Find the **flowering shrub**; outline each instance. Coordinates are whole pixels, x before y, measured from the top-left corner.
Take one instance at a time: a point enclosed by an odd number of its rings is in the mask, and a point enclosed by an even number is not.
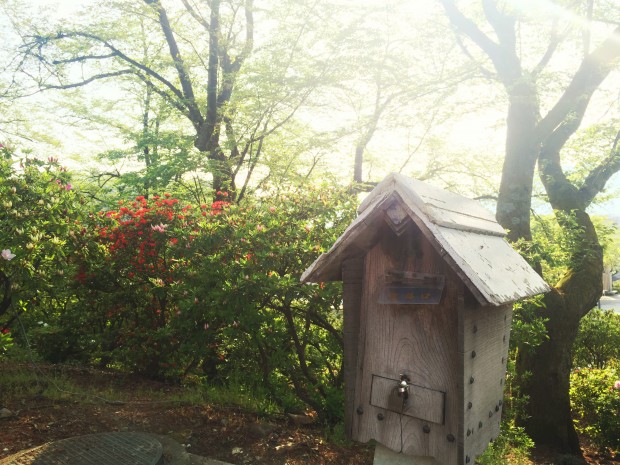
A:
[[[341,297],[339,285],[304,285],[299,282],[302,271],[338,237],[354,213],[353,201],[342,192],[310,190],[305,195],[295,194],[275,196],[266,201],[239,206],[220,200],[209,205],[191,206],[169,196],[136,199],[119,205],[118,209],[101,214],[96,220],[99,242],[107,250],[104,259],[96,263],[86,260],[74,278],[87,289],[81,299],[84,313],[89,315],[88,326],[97,334],[100,363],[118,365],[156,377],[178,377],[191,372],[217,383],[231,382],[263,390],[284,407],[299,405],[299,398],[326,418],[341,415]]]
[[[609,448],[616,451],[620,451],[620,383],[619,379],[620,373],[618,369],[608,367],[604,369],[591,368],[574,370],[571,376],[571,386],[570,390],[573,413],[578,431],[587,434],[600,448]]]
[[[12,148],[2,145],[0,151],[0,329],[0,353],[5,351],[12,340],[10,328],[14,326],[17,315],[21,313],[25,324],[42,318],[57,319],[60,310],[72,300],[73,290],[66,286],[66,273],[70,274],[73,266],[74,250],[83,247],[82,236],[85,232],[80,223],[83,209],[80,196],[71,188],[69,173],[59,165],[57,159],[49,158],[46,162],[25,158],[18,161]]]
[[[2,161],[0,189],[0,291],[0,354],[12,343],[11,329],[15,311],[21,312],[29,338],[40,354],[52,362],[75,358],[139,372],[154,377],[181,377],[190,373],[217,383],[232,383],[263,391],[284,408],[310,406],[324,419],[336,419],[342,412],[342,375],[341,296],[339,284],[303,285],[298,281],[305,268],[333,243],[353,217],[355,203],[346,193],[332,189],[307,189],[266,196],[240,206],[229,204],[226,193],[220,193],[212,204],[193,205],[167,194],[121,202],[112,210],[97,214],[85,214],[85,202],[70,181],[69,175],[53,158],[46,163],[25,160],[19,170],[13,170],[13,160]]]
[[[355,211],[353,199],[347,194],[334,190],[307,188],[303,194],[291,192],[265,198],[261,201],[227,208],[224,213],[203,224],[203,234],[196,238],[193,272],[188,277],[187,285],[196,293],[197,303],[185,307],[186,318],[178,320],[187,343],[195,348],[207,335],[211,353],[206,353],[201,363],[207,374],[221,380],[243,381],[268,392],[274,400],[286,408],[298,403],[300,399],[328,421],[342,415],[342,380],[341,289],[339,283],[308,285],[299,282],[301,274],[320,254],[328,249],[351,221]]]
[[[113,362],[152,377],[161,377],[174,356],[175,340],[169,331],[168,325],[178,310],[176,291],[187,269],[191,242],[198,232],[196,228],[196,209],[190,205],[181,205],[180,201],[166,194],[148,199],[141,196],[130,202],[119,202],[118,209],[100,213],[92,225],[98,241],[105,249],[103,259],[94,263],[86,257],[73,279],[85,287],[83,303],[92,310],[88,311],[90,325],[94,328],[99,340],[99,358],[103,365]]]

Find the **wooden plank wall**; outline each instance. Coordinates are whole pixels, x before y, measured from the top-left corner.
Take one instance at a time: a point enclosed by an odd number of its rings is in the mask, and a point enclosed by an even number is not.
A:
[[[362,292],[362,283],[364,268],[364,257],[349,259],[343,262],[342,270],[343,284],[343,312],[344,356],[345,413],[345,433],[350,440],[354,411],[354,403],[355,381],[358,369],[358,349],[360,326],[360,319]]]
[[[434,457],[441,465],[457,465],[457,441],[459,417],[459,395],[461,382],[457,365],[460,361],[458,342],[458,304],[462,302],[463,284],[412,222],[399,238],[388,228],[383,229],[381,241],[366,255],[361,305],[358,360],[359,370],[356,384],[352,434],[353,439],[364,442],[374,439],[391,449],[409,455]],[[438,419],[433,412],[426,420],[396,413],[390,410],[371,405],[371,396],[373,375],[385,378],[398,379],[401,373],[406,374],[413,384],[445,393],[444,423],[428,421],[429,418]],[[447,280],[440,305],[382,305],[378,303],[386,272],[395,270],[443,274]]]
[[[473,464],[476,457],[486,450],[487,445],[499,435],[508,350],[512,316],[512,305],[508,304],[500,307],[481,306],[471,297],[466,298],[462,318],[461,332],[459,336],[460,354],[462,369],[463,398],[462,429],[459,433],[459,446],[462,459],[461,463]]]

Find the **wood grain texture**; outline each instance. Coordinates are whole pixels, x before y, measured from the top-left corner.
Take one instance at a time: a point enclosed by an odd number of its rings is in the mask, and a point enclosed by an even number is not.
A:
[[[458,296],[462,289],[461,281],[412,223],[407,231],[399,238],[387,227],[383,228],[381,240],[366,256],[361,306],[359,368],[355,397],[356,411],[354,415],[352,438],[365,443],[373,438],[392,450],[410,455],[435,457],[442,465],[456,465],[457,447],[456,440],[448,441],[449,434],[455,438],[458,430],[458,392],[459,384],[457,362],[459,358],[458,341]],[[445,393],[445,407],[443,424],[399,414],[373,405],[378,399],[371,399],[373,375],[399,380],[400,374],[406,374],[412,383],[427,389]],[[446,275],[446,289],[439,305],[383,305],[378,303],[386,272],[394,270],[442,274]]]
[[[499,308],[479,306],[470,298],[465,306],[461,337],[462,343],[460,356],[463,369],[463,416],[462,420],[463,430],[459,432],[459,440],[462,444],[463,458],[470,457],[470,463],[485,450],[489,443],[499,435],[508,349],[512,317],[512,308],[509,304]]]
[[[342,276],[343,280],[343,311],[344,369],[345,403],[345,414],[344,419],[346,436],[351,439],[354,410],[355,390],[355,382],[357,374],[358,360],[358,346],[360,327],[360,319],[362,292],[362,284],[364,269],[364,257],[348,259],[343,264]]]
[[[407,389],[407,397],[399,396],[397,390],[400,379],[394,378],[388,378],[377,375],[372,375],[370,403],[373,406],[389,410],[393,412],[438,424],[444,424],[445,416],[445,392],[431,389],[411,383]]]
[[[362,203],[358,209],[359,215],[327,253],[320,256],[302,276],[302,281],[311,282],[340,279],[342,261],[351,256],[352,246],[368,251],[378,239],[377,233],[385,223],[384,218],[388,217],[389,223],[397,234],[401,233],[408,222],[407,216],[418,226],[436,250],[461,278],[480,304],[498,306],[551,290],[549,286],[503,238],[505,232],[495,221],[490,213],[475,201],[393,173],[379,184]]]

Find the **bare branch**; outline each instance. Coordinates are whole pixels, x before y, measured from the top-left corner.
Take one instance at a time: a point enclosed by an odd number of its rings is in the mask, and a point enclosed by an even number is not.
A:
[[[120,70],[115,72],[98,74],[91,77],[83,81],[69,84],[62,84],[58,85],[44,84],[41,86],[45,89],[67,89],[81,87],[89,84],[94,81],[122,75],[135,74],[134,70],[128,69],[124,70]]]
[[[116,52],[112,52],[112,53],[104,55],[85,55],[68,59],[60,60],[53,60],[51,63],[54,65],[66,64],[78,62],[84,62],[90,60],[97,60],[111,58],[118,56]]]
[[[96,35],[88,33],[76,31],[70,32],[61,32],[53,36],[33,36],[35,44],[27,44],[30,49],[36,44],[44,45],[51,40],[61,40],[67,38],[81,37],[92,40],[101,44],[113,52],[117,57],[144,72],[168,88],[181,102],[185,102],[183,93],[170,82],[154,70],[131,58],[119,50],[106,40]],[[45,61],[43,55],[33,55],[44,63]]]
[[[452,25],[456,28],[457,31],[463,33],[473,41],[477,45],[492,59],[501,55],[501,50],[498,44],[494,42],[485,34],[481,31],[473,21],[465,16],[456,6],[454,0],[440,0]]]
[[[186,9],[195,20],[204,27],[204,29],[208,31],[210,30],[210,26],[208,21],[201,15],[195,9],[192,4],[191,6],[188,0],[181,0],[184,5]]]
[[[497,7],[497,2],[492,0],[482,0],[483,10],[488,21],[493,28],[500,42],[506,50],[516,50],[515,18],[512,16],[506,15],[499,11]]]
[[[562,34],[558,34],[557,27],[558,23],[557,19],[554,20],[551,34],[551,39],[545,52],[538,63],[533,69],[531,73],[535,79],[543,70],[549,62],[557,49],[558,45],[566,38],[570,29],[568,27]]]

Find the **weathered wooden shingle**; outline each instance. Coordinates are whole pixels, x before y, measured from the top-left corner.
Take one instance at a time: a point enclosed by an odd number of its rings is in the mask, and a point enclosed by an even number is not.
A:
[[[475,201],[398,174],[390,174],[367,196],[358,209],[359,215],[327,253],[323,254],[306,270],[301,279],[305,282],[340,280],[343,261],[369,249],[378,239],[382,224],[386,221],[387,211],[396,205],[399,211],[404,211],[421,230],[482,304],[500,305],[549,291],[549,286],[504,239],[505,231],[495,220],[491,213]],[[391,214],[399,222],[399,214]]]

